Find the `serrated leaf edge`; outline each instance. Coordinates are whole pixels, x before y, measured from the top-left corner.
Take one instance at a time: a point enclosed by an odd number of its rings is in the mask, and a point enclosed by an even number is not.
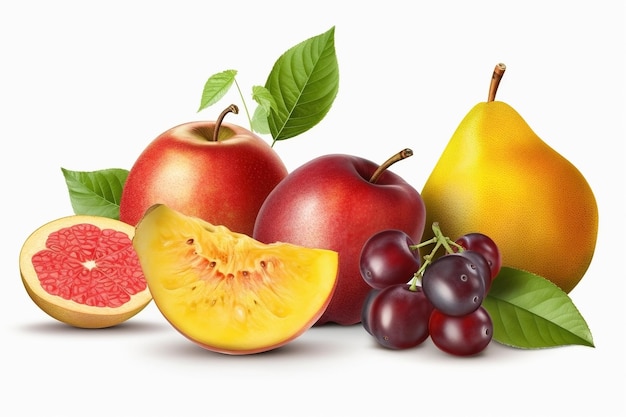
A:
[[[495,301],[494,303],[497,308],[499,304],[506,304],[511,306],[513,311],[520,309],[527,312],[536,318],[560,328],[582,342],[580,343],[573,343],[549,345],[524,346],[506,342],[501,339],[497,336],[497,329],[494,329],[494,335],[493,340],[498,343],[504,345],[521,349],[533,349],[552,348],[570,345],[580,345],[590,347],[595,347],[591,332],[586,321],[567,293],[563,291],[556,285],[545,278],[531,272],[513,268],[507,268],[518,273],[529,274],[539,279],[543,279],[548,286],[547,289],[537,289],[532,292],[550,291],[552,293],[557,292],[568,299],[573,310],[571,314],[576,313],[578,318],[585,327],[585,333],[587,333],[588,339],[579,333],[575,333],[571,330],[563,327],[559,324],[543,316],[536,311],[536,307],[551,300],[543,296],[542,300],[529,309],[523,308],[505,299],[500,298],[496,298],[492,295],[487,296]],[[490,315],[495,316],[493,309],[488,309]],[[523,294],[526,296],[530,293],[526,292]],[[500,313],[498,312],[499,317],[501,317]],[[518,319],[518,323],[522,322]]]

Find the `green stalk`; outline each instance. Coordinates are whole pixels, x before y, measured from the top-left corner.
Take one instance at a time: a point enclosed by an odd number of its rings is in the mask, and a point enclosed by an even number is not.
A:
[[[253,131],[252,124],[252,122],[248,108],[241,90],[237,81],[235,77],[234,82],[235,84],[243,104],[246,115],[247,118],[250,126],[250,131]]]
[[[417,286],[421,286],[421,282],[425,269],[432,263],[436,253],[439,249],[439,248],[443,246],[448,254],[456,252],[452,248],[453,245],[460,253],[465,249],[460,245],[453,241],[448,237],[443,234],[437,221],[432,224],[432,229],[435,236],[428,240],[415,245],[409,246],[413,251],[423,247],[434,243],[435,245],[429,254],[424,256],[424,261],[417,272],[416,272],[411,280],[409,288],[412,292],[416,290]]]

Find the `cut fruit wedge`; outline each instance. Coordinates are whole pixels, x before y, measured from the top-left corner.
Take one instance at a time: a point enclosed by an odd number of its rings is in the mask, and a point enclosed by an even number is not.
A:
[[[298,337],[313,325],[326,309],[336,286],[338,254],[329,250],[303,247],[285,243],[263,244],[246,235],[233,232],[224,226],[214,225],[198,218],[187,216],[164,205],[155,205],[148,209],[137,226],[133,243],[157,307],[172,326],[189,339],[208,350],[228,354],[248,354],[266,351],[282,346]]]

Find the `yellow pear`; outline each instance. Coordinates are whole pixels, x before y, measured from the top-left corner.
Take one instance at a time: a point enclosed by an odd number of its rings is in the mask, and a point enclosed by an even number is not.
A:
[[[476,104],[460,123],[443,152],[423,188],[422,195],[426,208],[426,225],[438,222],[443,233],[453,239],[470,232],[480,232],[492,237],[501,251],[503,265],[532,272],[550,280],[566,292],[570,292],[579,282],[587,271],[595,250],[598,227],[598,212],[597,203],[589,184],[577,168],[540,138],[511,106],[501,101],[494,101],[497,88],[506,68],[503,64],[498,64],[494,71],[487,101]],[[432,232],[428,226],[423,240],[431,238]]]

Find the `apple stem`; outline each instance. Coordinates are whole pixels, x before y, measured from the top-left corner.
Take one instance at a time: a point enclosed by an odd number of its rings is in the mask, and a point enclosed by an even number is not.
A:
[[[501,80],[506,69],[506,65],[502,63],[498,63],[495,67],[493,72],[489,89],[488,102],[493,102],[495,99],[496,93]]]
[[[217,120],[215,124],[215,128],[213,134],[212,141],[217,142],[218,140],[219,131],[224,118],[229,113],[231,113],[238,114],[239,110],[237,106],[234,104],[232,104],[222,111]]]
[[[397,162],[413,155],[413,150],[406,148],[391,157],[387,160],[375,170],[369,181],[371,183],[376,183],[384,171],[392,165]]]

